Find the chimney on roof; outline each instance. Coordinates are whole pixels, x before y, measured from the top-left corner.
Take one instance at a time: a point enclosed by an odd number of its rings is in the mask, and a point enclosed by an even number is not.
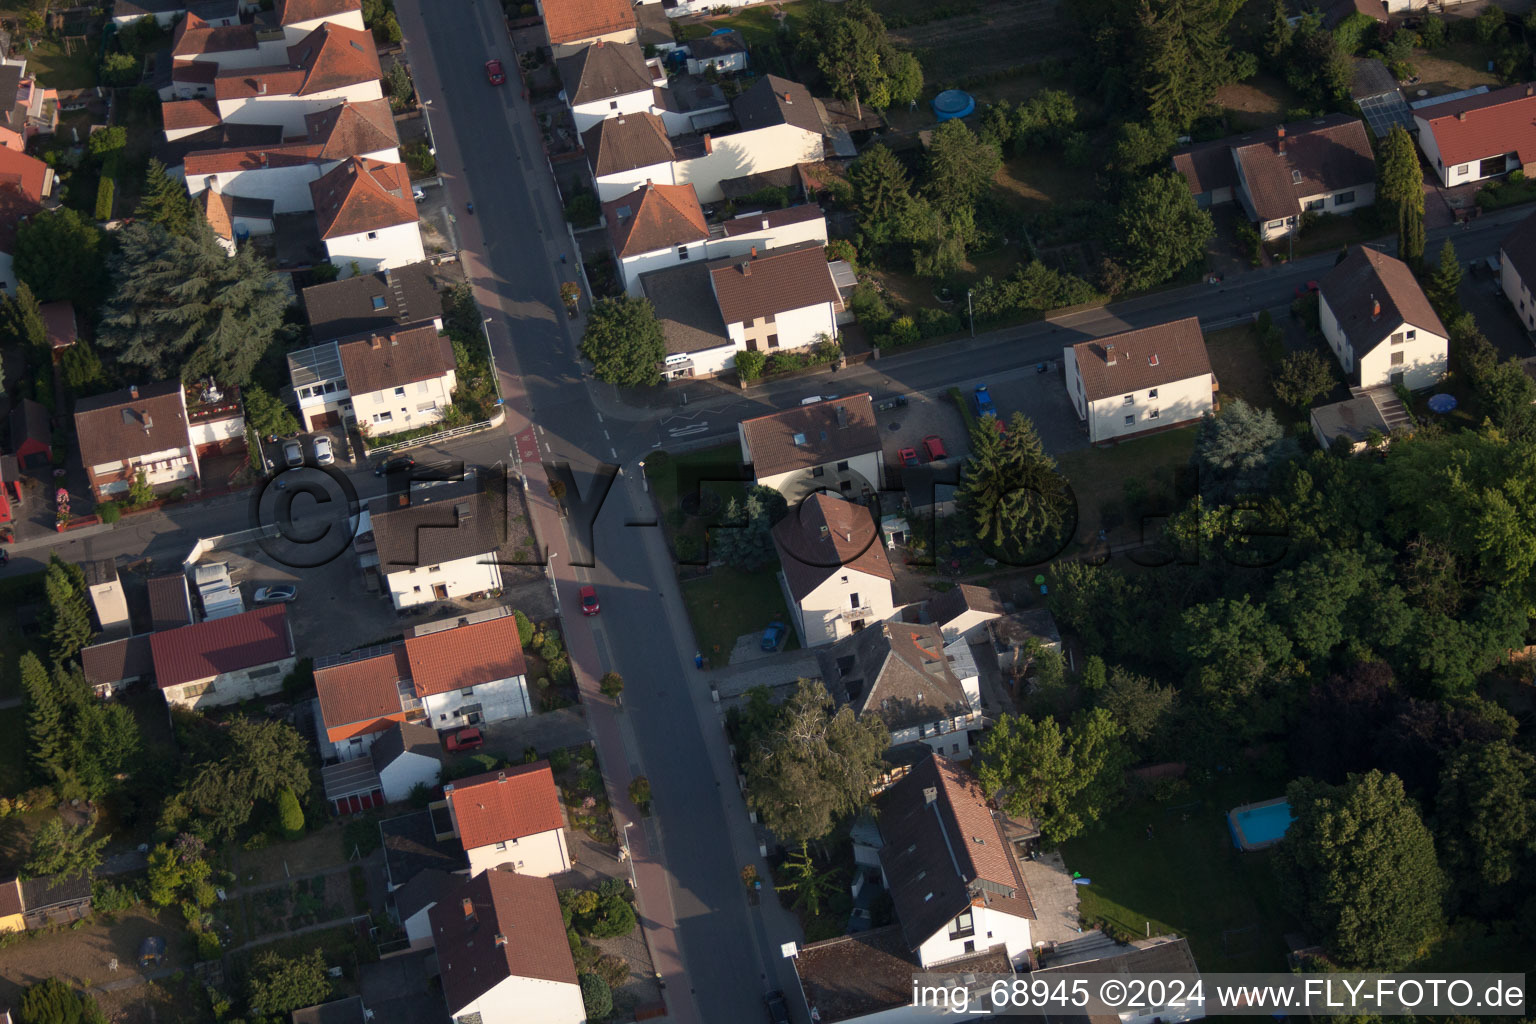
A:
[[[925,805],[931,805],[935,803],[937,799],[937,787],[925,787],[923,791],[924,801]]]
[[[1285,146],[1285,130],[1283,126],[1277,127],[1278,152],[1283,155],[1286,151]]]
[[[1373,322],[1379,318],[1381,314],[1381,304],[1372,294],[1372,306],[1371,319]]]
[[[783,95],[783,100],[786,105],[792,105],[792,100],[791,95],[787,90]]]
[[[1458,121],[1465,121],[1466,117],[1466,111],[1462,110],[1457,112],[1456,117]]]
[[[500,770],[497,774],[497,781],[501,783],[506,781],[506,774],[505,770]]]
[[[139,390],[137,384],[133,385],[130,385],[129,392],[130,390],[130,398],[136,401],[139,397]]]
[[[1115,347],[1113,343],[1105,344],[1105,358],[1106,364],[1111,366],[1115,365],[1116,361]]]
[[[703,146],[705,154],[709,154],[713,152],[712,142],[712,138],[710,134],[707,133],[703,135]]]
[[[382,338],[376,334],[370,337],[370,347],[374,350],[379,350],[382,346]]]
[[[751,265],[750,261],[745,261],[740,265],[740,269],[743,276],[751,276]],[[754,250],[754,256],[755,254],[755,248]]]
[[[151,432],[153,425],[153,420],[151,415],[147,411],[142,414],[142,419],[144,432],[147,436]]]
[[[835,409],[836,416],[839,429],[846,429],[848,425],[848,420],[846,408],[842,405],[838,405]]]
[[[464,898],[461,904],[464,917],[467,922],[475,922],[476,916],[474,905],[472,900],[468,898]]]
[[[263,95],[267,94],[267,85],[265,81],[260,81],[258,84],[258,94]]]
[[[852,534],[851,530],[845,530],[844,532],[845,538],[846,543],[852,543]]]
[[[507,938],[505,934],[497,933],[494,938],[495,944],[498,948],[505,947],[507,943]]]

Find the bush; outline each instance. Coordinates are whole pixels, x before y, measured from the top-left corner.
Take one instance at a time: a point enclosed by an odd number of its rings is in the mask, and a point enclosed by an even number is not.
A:
[[[696,564],[701,556],[701,542],[695,534],[680,534],[675,537],[674,544],[677,560],[683,564]]]
[[[591,1020],[602,1020],[612,1011],[613,1006],[611,990],[607,982],[596,974],[588,973],[580,975],[579,981],[586,1015]]]
[[[857,249],[853,242],[847,239],[831,239],[826,246],[826,254],[829,262],[840,260],[848,262],[856,271],[858,256]]]
[[[562,655],[562,646],[558,635],[552,632],[547,635],[539,651],[541,657],[547,662],[554,660]]]
[[[624,681],[620,674],[613,672],[607,672],[600,678],[600,691],[603,695],[613,698],[618,698],[624,689]]]
[[[103,176],[99,181],[95,203],[94,216],[97,221],[108,221],[112,219],[112,213],[115,194],[115,183],[112,178]]]
[[[588,931],[589,936],[596,939],[612,938],[630,934],[636,926],[637,922],[633,909],[627,901],[621,897],[613,896],[602,900],[596,919],[592,921]]]
[[[565,218],[577,228],[589,227],[596,224],[600,218],[601,212],[596,198],[591,192],[583,192],[572,197],[565,207]]]
[[[762,376],[767,360],[767,355],[761,351],[739,351],[734,361],[739,378],[744,382],[756,380]]]
[[[97,506],[96,512],[102,523],[110,525],[118,522],[121,516],[121,509],[115,502],[107,501]]]
[[[296,795],[291,788],[286,787],[279,792],[277,804],[279,823],[285,838],[291,841],[302,837],[305,830],[305,824],[303,810]]]
[[[94,912],[102,914],[113,914],[125,912],[139,905],[142,901],[142,895],[132,887],[115,885],[98,878],[92,882],[92,908]]]
[[[631,800],[642,813],[648,813],[652,797],[651,785],[647,776],[641,775],[635,777],[631,782],[628,789],[628,793]]]
[[[1420,29],[1421,41],[1424,49],[1432,51],[1441,48],[1447,42],[1447,30],[1446,23],[1440,16],[1431,14],[1426,17]]]
[[[521,644],[526,648],[532,640],[536,631],[534,625],[525,613],[520,610],[514,610],[513,615],[518,631]]]

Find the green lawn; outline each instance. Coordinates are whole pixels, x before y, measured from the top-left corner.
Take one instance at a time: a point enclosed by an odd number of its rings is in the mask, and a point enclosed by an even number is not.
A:
[[[1243,325],[1206,334],[1205,339],[1212,366],[1220,388],[1218,395],[1224,401],[1239,398],[1255,407],[1279,411],[1279,403],[1271,384],[1271,375],[1277,368],[1282,354],[1261,342],[1253,325]]]
[[[47,646],[38,636],[24,637],[17,625],[17,613],[20,606],[42,602],[44,573],[37,572],[5,579],[0,585],[0,653],[0,699],[21,696],[18,661],[21,654],[30,649],[42,656]]]
[[[92,48],[76,43],[73,54],[66,55],[61,44],[52,40],[40,40],[25,54],[29,71],[36,73],[43,87],[61,90],[85,89],[96,86],[96,58]]]
[[[776,5],[765,5],[744,9],[730,16],[711,20],[706,23],[690,25],[686,31],[690,38],[708,35],[718,28],[727,28],[739,31],[748,47],[759,47],[787,37],[793,39],[799,18],[793,5],[785,4],[784,9],[787,16],[784,22],[787,30],[781,33],[780,22],[773,17]]]
[[[1271,853],[1240,853],[1233,846],[1225,815],[1233,806],[1279,795],[1283,784],[1227,777],[1161,804],[1150,801],[1134,803],[1118,811],[1097,831],[1064,844],[1063,855],[1069,868],[1093,881],[1081,889],[1080,914],[1091,923],[1107,922],[1115,930],[1136,937],[1168,932],[1186,937],[1203,972],[1285,971],[1284,933],[1301,929],[1285,909]],[[1152,825],[1153,838],[1147,839],[1147,826]]]
[[[1149,509],[1164,514],[1173,510],[1174,476],[1176,470],[1187,464],[1193,449],[1196,425],[1120,443],[1108,448],[1087,448],[1067,453],[1058,459],[1058,468],[1067,477],[1076,495],[1079,512],[1078,538],[1087,541],[1094,539],[1100,527],[1108,529],[1119,523],[1130,522],[1133,531],[1137,528],[1126,510],[1126,483],[1135,480],[1148,496],[1146,504]]]
[[[716,566],[708,577],[685,582],[682,586],[682,595],[693,624],[700,651],[708,658],[711,667],[720,667],[727,663],[731,651],[740,635],[762,631],[770,622],[777,620],[792,625],[774,566],[753,574]],[[799,645],[791,627],[785,649],[791,649]]]

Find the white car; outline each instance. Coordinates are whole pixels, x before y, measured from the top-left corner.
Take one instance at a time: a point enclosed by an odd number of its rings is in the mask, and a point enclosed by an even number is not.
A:
[[[318,435],[312,441],[317,465],[325,466],[333,464],[335,460],[331,438],[327,435]]]
[[[412,185],[412,193],[414,201],[418,204],[426,200],[426,194],[420,187]]]
[[[258,588],[253,595],[254,602],[259,605],[285,603],[295,600],[297,596],[297,589],[295,585],[287,584],[278,584]]]

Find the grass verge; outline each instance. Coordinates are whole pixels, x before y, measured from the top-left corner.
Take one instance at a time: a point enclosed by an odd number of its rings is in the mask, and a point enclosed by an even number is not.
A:
[[[694,633],[700,649],[713,668],[727,664],[732,649],[740,636],[761,631],[772,621],[792,622],[776,574],[772,568],[754,573],[748,573],[724,567],[715,567],[708,576],[682,584],[682,595],[694,627]],[[785,650],[798,645],[795,633],[791,629]]]
[[[1189,461],[1197,427],[1191,426],[1126,441],[1107,448],[1087,448],[1067,453],[1058,458],[1058,469],[1070,482],[1077,500],[1079,513],[1078,538],[1088,540],[1095,538],[1099,529],[1113,529],[1135,519],[1129,506],[1135,505],[1151,514],[1166,514],[1174,509],[1175,473]]]

